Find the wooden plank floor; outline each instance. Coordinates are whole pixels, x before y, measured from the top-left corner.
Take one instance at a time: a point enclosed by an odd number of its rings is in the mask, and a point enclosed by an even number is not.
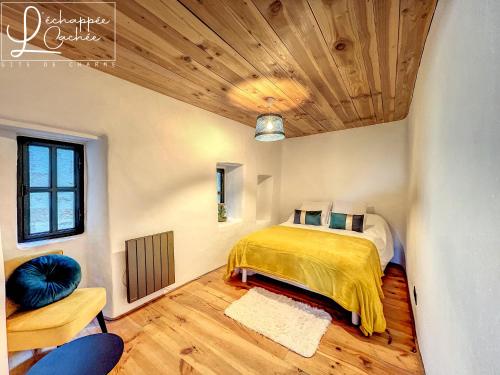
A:
[[[222,281],[223,268],[216,270],[178,289],[134,312],[118,320],[108,323],[109,330],[120,335],[126,343],[124,355],[113,373],[123,374],[278,374],[423,374],[424,370],[416,346],[404,271],[397,266],[389,265],[384,278],[384,309],[388,325],[388,332],[367,338],[356,328],[349,324],[350,315],[327,299],[263,277],[249,277],[249,285],[258,285],[326,309],[334,316],[334,320],[323,338],[316,354],[311,358],[304,358],[266,338],[241,326],[223,314],[224,308],[244,294],[246,286],[237,280],[227,284]],[[11,365],[17,362],[11,374],[22,374],[34,363],[33,358],[25,353],[26,358],[19,360],[20,352],[11,356]],[[99,332],[94,322],[85,330],[84,334]]]

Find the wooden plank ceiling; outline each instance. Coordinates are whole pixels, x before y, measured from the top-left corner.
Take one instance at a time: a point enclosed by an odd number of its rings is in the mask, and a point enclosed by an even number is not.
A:
[[[265,98],[276,98],[272,110],[284,115],[287,137],[294,137],[382,123],[402,119],[407,115],[421,57],[437,0],[142,0],[122,0],[117,2],[116,19],[116,68],[95,67],[110,74],[253,127],[257,115],[267,111]],[[93,26],[107,41],[97,47],[84,47],[65,42],[61,54],[71,59],[113,56],[113,26]],[[65,17],[80,15],[94,16],[106,12],[110,18],[113,14],[113,7],[89,4],[39,4],[46,14],[58,14],[62,6]],[[9,4],[4,10],[4,17],[18,30],[22,30],[22,14],[15,4]],[[38,38],[33,44],[41,46],[42,41]]]

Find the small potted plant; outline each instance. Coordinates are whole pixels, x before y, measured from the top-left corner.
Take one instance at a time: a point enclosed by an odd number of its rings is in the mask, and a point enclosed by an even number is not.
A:
[[[226,222],[227,220],[227,215],[225,205],[224,203],[219,203],[218,206],[218,221],[221,222]]]

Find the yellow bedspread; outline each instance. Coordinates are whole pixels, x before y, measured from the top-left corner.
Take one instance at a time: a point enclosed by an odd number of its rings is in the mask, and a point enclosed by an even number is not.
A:
[[[358,313],[361,318],[361,330],[366,335],[370,335],[374,332],[385,332],[386,324],[381,301],[383,297],[381,276],[383,275],[376,246],[370,241],[360,238],[313,230],[283,226],[274,226],[253,233],[243,238],[235,245],[229,254],[225,279],[229,278],[234,270],[239,267],[249,268],[302,284],[314,291],[332,299],[349,311]]]

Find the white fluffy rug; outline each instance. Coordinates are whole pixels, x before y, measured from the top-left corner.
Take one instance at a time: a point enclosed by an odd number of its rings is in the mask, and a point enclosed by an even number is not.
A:
[[[327,312],[293,300],[285,296],[276,294],[259,287],[253,287],[245,295],[226,308],[225,315],[297,353],[305,357],[313,356],[317,349],[320,341],[331,321],[331,317]]]

